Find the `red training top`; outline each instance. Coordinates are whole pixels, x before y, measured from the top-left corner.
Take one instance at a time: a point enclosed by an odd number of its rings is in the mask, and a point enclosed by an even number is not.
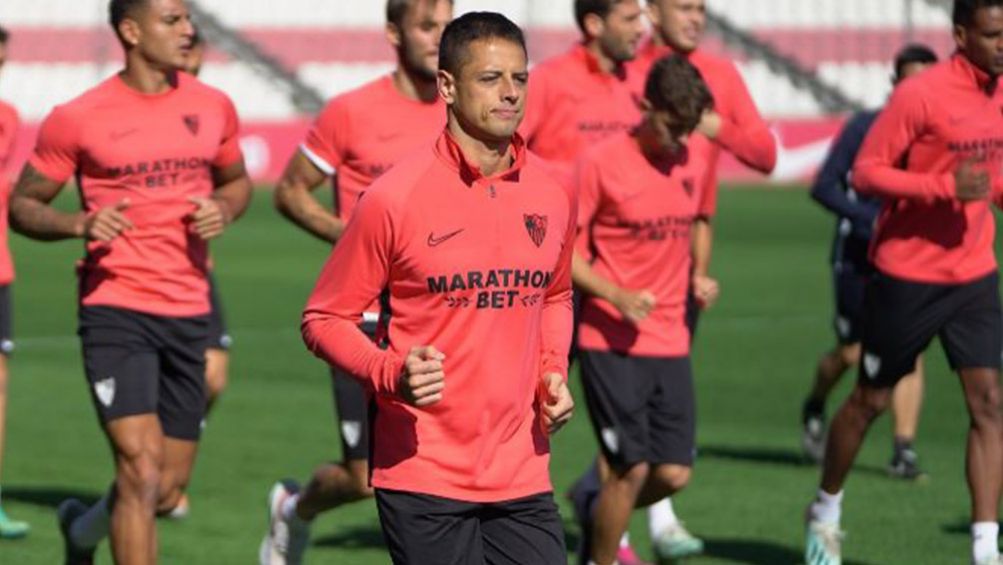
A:
[[[83,208],[89,214],[129,199],[130,205],[123,213],[135,225],[111,242],[87,241],[87,254],[80,271],[81,304],[113,306],[161,316],[186,317],[209,313],[207,276],[207,243],[191,230],[187,217],[196,209],[189,197],[209,197],[214,189],[211,169],[229,166],[243,159],[238,143],[238,119],[232,103],[225,94],[184,73],[177,73],[177,86],[166,93],[151,95],[139,93],[115,75],[70,102],[56,107],[44,121],[30,163],[39,173],[60,184],[76,176],[82,196]]]
[[[553,490],[548,477],[549,443],[537,415],[535,399],[543,375],[554,371],[565,377],[572,325],[570,263],[574,234],[575,200],[545,172],[543,163],[525,151],[520,137],[513,140],[514,162],[510,170],[485,178],[468,162],[447,132],[434,145],[399,163],[369,188],[333,251],[306,306],[302,326],[305,343],[316,355],[360,379],[377,398],[371,482],[375,487],[421,493],[474,502],[509,500]],[[444,353],[445,389],[442,402],[423,408],[411,407],[396,394],[404,359],[413,346],[432,345]],[[382,351],[355,325],[361,313],[381,291],[389,293],[389,347]]]
[[[871,245],[871,257],[877,268],[889,275],[918,282],[952,284],[969,282],[992,272],[996,267],[993,245],[995,226],[988,200],[964,203],[956,198],[954,173],[962,161],[977,157],[992,179],[992,198],[999,202],[1003,193],[1003,95],[989,77],[962,55],[957,54],[900,84],[872,127],[859,152],[853,171],[853,183],[862,194],[874,194],[885,198]]]
[[[628,130],[639,122],[640,116],[637,99],[631,91],[631,84],[626,73],[619,75],[602,72],[596,59],[583,44],[577,44],[569,52],[546,61],[534,67],[530,75],[525,118],[520,129],[530,150],[548,161],[561,181],[573,184],[574,164],[584,149],[611,135]]]
[[[622,288],[634,291],[647,290],[655,295],[656,305],[648,317],[636,324],[627,321],[611,303],[594,296],[583,297],[577,345],[584,349],[611,351],[640,356],[675,357],[689,355],[690,337],[685,321],[685,314],[691,259],[691,226],[712,193],[702,182],[708,166],[703,159],[711,142],[697,133],[690,136],[687,148],[677,159],[655,165],[642,153],[635,137],[622,133],[589,149],[578,163],[578,179],[580,205],[578,219],[579,237],[585,239],[595,258],[592,267],[595,273]]]
[[[376,179],[402,158],[421,145],[432,143],[441,131],[446,121],[445,104],[438,97],[434,103],[426,103],[405,97],[395,87],[392,76],[389,75],[332,99],[321,112],[300,148],[301,152],[320,170],[329,176],[337,174],[333,180],[337,215],[344,220],[349,219],[359,197]]]
[[[0,100],[0,285],[9,285],[14,279],[14,269],[8,242],[8,206],[12,188],[13,174],[11,159],[19,123],[18,113],[14,107]]]

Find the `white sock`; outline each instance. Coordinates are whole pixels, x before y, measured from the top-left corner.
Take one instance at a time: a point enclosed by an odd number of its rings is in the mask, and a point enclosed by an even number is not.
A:
[[[624,533],[621,538],[619,543],[619,547],[622,548],[629,547],[630,545],[630,541],[629,532],[624,532]]]
[[[833,524],[839,524],[841,517],[841,504],[843,497],[843,491],[841,490],[835,494],[830,494],[821,489],[819,489],[816,499],[811,505],[810,510],[810,514],[813,520]]]
[[[660,534],[678,523],[678,518],[674,512],[673,506],[670,497],[666,497],[648,507],[648,515],[649,533],[652,539],[656,539]]]
[[[299,498],[299,494],[295,494],[286,498],[283,502],[280,510],[280,514],[285,521],[295,520],[301,520],[296,512],[296,508]]]
[[[977,522],[972,524],[971,528],[972,536],[972,553],[973,561],[976,562],[994,557],[998,552],[998,542],[999,526],[998,522]]]
[[[108,535],[110,523],[109,495],[105,495],[70,525],[69,533],[71,540],[76,547],[91,548],[97,546],[99,542]]]

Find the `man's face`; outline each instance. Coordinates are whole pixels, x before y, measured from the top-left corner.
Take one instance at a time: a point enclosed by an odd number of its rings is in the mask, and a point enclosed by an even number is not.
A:
[[[614,4],[610,12],[602,22],[601,32],[598,37],[599,45],[607,57],[617,62],[626,62],[635,58],[638,46],[644,33],[644,29],[641,6],[637,0],[626,0]]]
[[[438,52],[441,36],[447,24],[452,20],[453,10],[452,3],[447,0],[418,0],[413,2],[404,17],[400,28],[393,24],[388,24],[388,32],[391,43],[396,47],[401,65],[410,72],[428,81],[435,81],[437,73]]]
[[[976,66],[992,76],[998,76],[1003,75],[1003,7],[997,6],[988,6],[976,10],[972,24],[968,26],[955,26],[954,35],[957,46]]]
[[[144,58],[158,67],[173,69],[185,69],[190,55],[194,30],[185,0],[148,0],[146,5],[136,10],[135,14],[127,18],[120,27],[126,40],[141,52]]]
[[[655,31],[664,42],[678,52],[689,53],[698,47],[703,35],[706,25],[706,0],[649,0],[649,14]]]
[[[440,91],[450,110],[468,135],[485,142],[504,142],[511,139],[523,117],[528,79],[528,64],[525,51],[518,43],[502,38],[489,38],[470,43],[463,63],[455,76],[445,71],[440,71]]]

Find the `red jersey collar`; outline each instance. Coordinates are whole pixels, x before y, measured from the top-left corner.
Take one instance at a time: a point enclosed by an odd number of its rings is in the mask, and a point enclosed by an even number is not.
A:
[[[965,55],[959,51],[952,56],[952,67],[955,72],[960,75],[975,82],[980,90],[990,96],[996,93],[998,77],[995,79],[978,67]]]
[[[513,156],[513,162],[509,168],[490,177],[485,177],[477,166],[470,163],[447,128],[442,133],[436,143],[435,148],[436,154],[451,168],[458,171],[463,182],[469,186],[480,180],[493,180],[518,181],[521,169],[525,166],[527,152],[524,140],[518,133],[514,134],[511,143],[511,149]]]

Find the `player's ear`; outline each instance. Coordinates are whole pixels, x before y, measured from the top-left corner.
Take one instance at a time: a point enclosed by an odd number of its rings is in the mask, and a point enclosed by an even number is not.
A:
[[[455,78],[452,74],[445,70],[440,69],[437,73],[437,85],[439,96],[448,106],[456,100],[456,82]]]
[[[388,22],[385,27],[385,33],[388,41],[395,49],[399,49],[403,43],[403,35],[401,30],[397,24],[390,22]]]
[[[602,17],[594,13],[589,13],[584,16],[583,25],[587,40],[597,38],[603,35],[605,28],[605,23]]]
[[[135,47],[139,44],[142,33],[139,23],[134,19],[130,17],[125,17],[119,24],[118,29],[119,35],[125,44],[131,47]]]
[[[953,30],[952,35],[955,42],[957,48],[961,50],[965,48],[967,41],[968,33],[968,29],[964,26],[959,24],[953,26]]]

